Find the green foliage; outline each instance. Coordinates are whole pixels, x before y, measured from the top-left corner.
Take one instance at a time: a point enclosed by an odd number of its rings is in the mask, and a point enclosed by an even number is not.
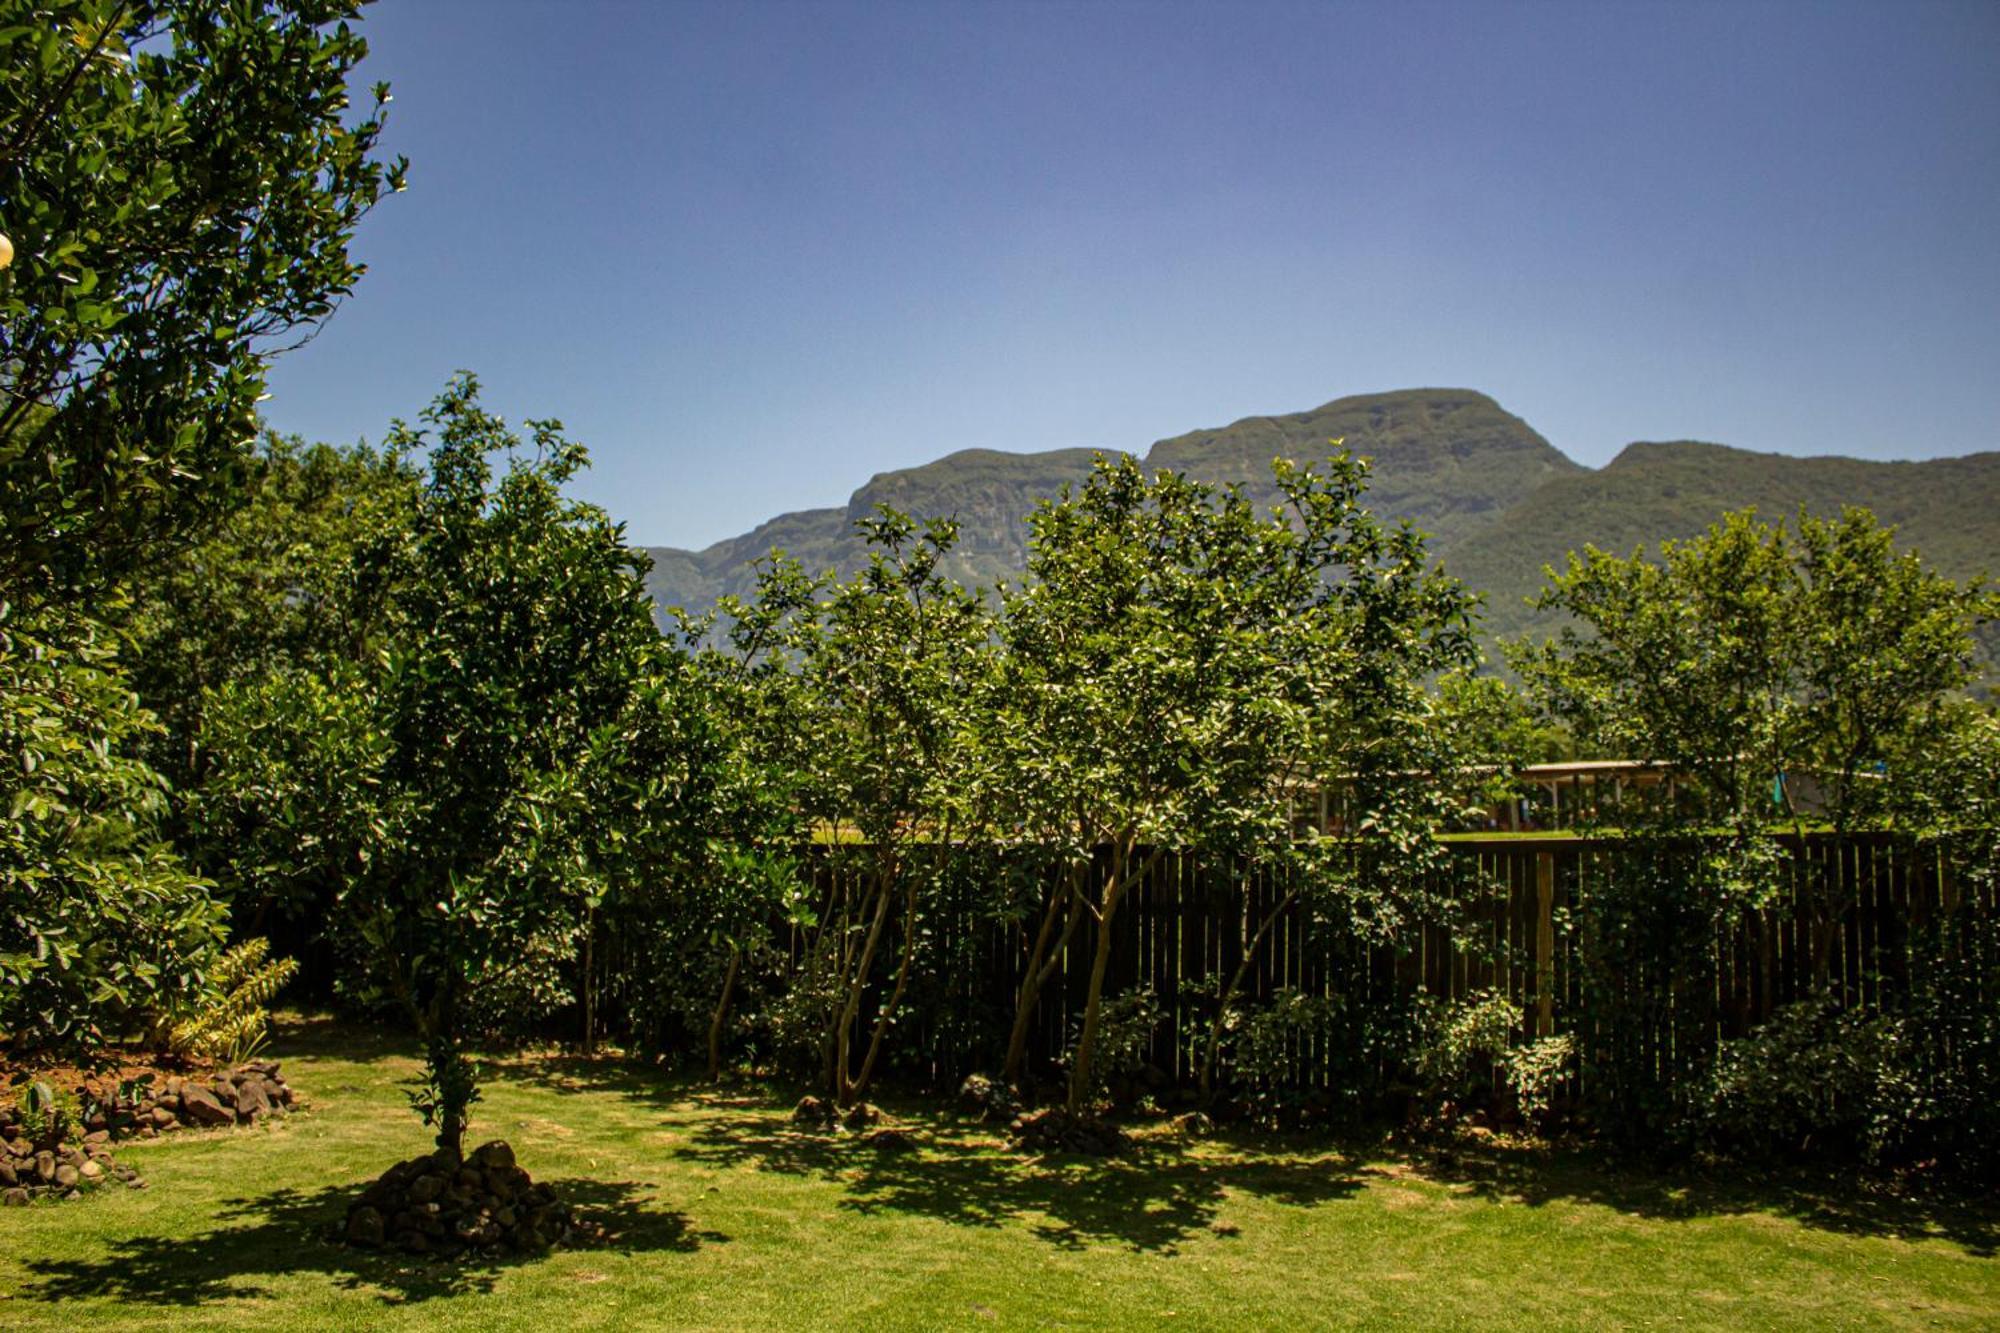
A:
[[[1893,1022],[1881,1015],[1843,1011],[1823,996],[1783,1007],[1750,1036],[1722,1044],[1698,1113],[1705,1136],[1722,1147],[1756,1157],[1782,1158],[1814,1149],[1852,1157],[1864,1146],[1893,1037]]]
[[[990,765],[1006,798],[1006,824],[1065,854],[1075,869],[1063,889],[1095,923],[1098,948],[1072,1078],[1073,1102],[1085,1096],[1111,919],[1150,864],[1142,848],[1200,848],[1258,858],[1310,858],[1300,882],[1315,894],[1314,910],[1367,916],[1387,935],[1399,929],[1409,903],[1394,890],[1422,884],[1439,822],[1456,808],[1441,782],[1411,781],[1411,774],[1456,772],[1423,681],[1437,672],[1471,666],[1470,601],[1456,584],[1432,570],[1419,533],[1382,527],[1363,505],[1368,468],[1343,453],[1316,468],[1276,461],[1271,474],[1285,508],[1263,514],[1238,490],[1219,491],[1168,471],[1149,476],[1130,460],[1100,462],[1087,485],[1031,516],[1030,583],[1005,597],[1003,666]],[[1298,852],[1291,836],[1293,787],[1339,779],[1360,813],[1356,843]],[[1100,843],[1112,848],[1105,874],[1084,873]],[[1031,977],[1045,967],[1046,926],[1030,958]],[[1059,897],[1042,914],[1053,923],[1062,911]]]
[[[151,1014],[186,1002],[201,992],[204,968],[223,936],[225,909],[156,836],[167,793],[157,774],[128,754],[136,740],[156,728],[120,674],[115,640],[99,623],[50,611],[34,616],[0,604],[0,753],[11,757],[0,772],[0,1036],[22,1056],[88,1061]]]
[[[175,1054],[223,1060],[233,1065],[247,1060],[264,1044],[270,1020],[268,1005],[298,972],[297,961],[288,958],[268,959],[269,941],[261,937],[248,940],[220,954],[209,970],[203,995],[189,1013],[168,1026],[164,1046]]]
[[[1540,1038],[1508,1049],[1500,1059],[1502,1074],[1521,1115],[1532,1123],[1549,1112],[1555,1088],[1571,1074],[1576,1054],[1576,1043],[1568,1033]]]
[[[1122,1082],[1145,1070],[1154,1034],[1166,1016],[1150,988],[1138,988],[1105,1000],[1098,1021],[1095,1055],[1091,1063],[1085,1105],[1097,1105]],[[1081,1019],[1071,1039],[1072,1052],[1081,1036]]]
[[[31,1144],[53,1146],[79,1138],[82,1121],[82,1108],[74,1095],[43,1080],[34,1080],[25,1085],[19,1104],[22,1130]]]
[[[1418,1080],[1433,1100],[1456,1099],[1471,1094],[1490,1073],[1491,1064],[1507,1051],[1523,1017],[1518,1007],[1497,991],[1477,991],[1449,1004],[1429,994],[1419,995],[1417,1006],[1419,1039],[1410,1059]]]
[[[626,835],[674,803],[673,774],[632,770],[662,718],[663,645],[653,628],[640,583],[640,561],[602,512],[562,493],[587,456],[552,422],[532,422],[532,450],[479,404],[475,380],[457,378],[423,416],[429,431],[396,425],[388,443],[393,456],[430,453],[404,527],[353,548],[353,581],[383,590],[377,648],[357,657],[332,656],[214,692],[208,727],[218,759],[203,799],[224,810],[254,811],[234,875],[279,898],[303,884],[324,893],[375,990],[402,1006],[418,1025],[433,1061],[422,1108],[445,1144],[457,1144],[477,1078],[463,1047],[481,993],[531,965],[602,901]],[[606,794],[620,792],[619,819],[604,815]]]
[[[1822,818],[1840,830],[1891,818],[1925,786],[1927,757],[1954,722],[1953,698],[1974,680],[1972,627],[2000,604],[1978,584],[1963,589],[1893,547],[1893,535],[1864,510],[1849,508],[1836,523],[1801,516],[1796,537],[1747,511],[1730,514],[1698,540],[1663,544],[1658,562],[1588,548],[1552,577],[1539,605],[1575,617],[1551,643],[1516,649],[1512,659],[1545,709],[1598,751],[1663,760],[1697,784],[1702,816],[1746,830],[1802,818],[1792,791],[1783,810],[1772,808],[1775,775],[1809,777],[1824,791]]]
[[[0,275],[0,442],[0,585],[43,593],[101,582],[152,557],[161,542],[230,507],[240,490],[268,355],[325,320],[362,271],[346,249],[356,224],[383,194],[401,187],[403,167],[373,157],[388,90],[378,85],[369,115],[349,117],[347,87],[367,47],[348,25],[360,0],[306,0],[222,6],[207,0],[9,0],[0,28],[0,229],[15,242],[16,261]]]
[[[135,572],[127,585],[132,599],[130,660],[133,685],[164,725],[147,756],[183,797],[196,797],[216,759],[207,727],[215,700],[293,670],[330,671],[336,663],[362,663],[379,648],[389,591],[370,552],[398,541],[411,523],[418,483],[417,471],[401,455],[361,447],[338,449],[267,435],[247,467],[245,503],[186,550]],[[229,848],[245,830],[196,828],[191,850],[203,863],[227,871]]]

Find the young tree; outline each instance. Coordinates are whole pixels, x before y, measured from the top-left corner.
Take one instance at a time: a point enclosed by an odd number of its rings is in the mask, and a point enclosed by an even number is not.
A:
[[[1894,531],[1852,506],[1832,521],[1801,514],[1796,536],[1745,511],[1730,513],[1698,539],[1662,543],[1657,561],[1588,549],[1551,576],[1538,605],[1575,617],[1552,641],[1514,649],[1513,661],[1547,713],[1601,752],[1659,760],[1675,770],[1695,823],[1728,831],[1734,856],[1725,881],[1754,904],[1774,890],[1772,834],[1823,826],[1841,836],[1863,827],[1904,827],[1928,804],[1962,714],[1962,694],[1975,680],[1974,627],[2000,604],[1982,585],[1960,587],[1894,547]],[[1840,908],[1822,883],[1806,880],[1815,984],[1825,983]],[[1657,812],[1667,827],[1685,826],[1691,813],[1670,807]]]
[[[823,1005],[825,1083],[838,1106],[852,1106],[873,1078],[922,945],[925,908],[943,862],[926,847],[946,848],[980,825],[966,778],[977,725],[974,704],[991,659],[992,623],[984,602],[939,572],[957,537],[956,525],[947,519],[918,523],[884,506],[859,524],[871,547],[869,566],[787,618],[785,649],[797,673],[782,699],[798,732],[802,809],[833,839],[833,890],[817,922],[807,994]],[[893,945],[897,962],[888,993],[868,1016],[862,1010],[879,958]],[[796,605],[798,590],[781,565],[767,571],[766,597]]]
[[[1015,800],[1011,817],[1028,838],[1063,850],[1069,873],[1043,905],[1017,1005],[1007,1073],[1019,1077],[1024,1031],[1067,937],[1084,917],[1095,927],[1090,981],[1069,1084],[1069,1110],[1085,1111],[1117,909],[1167,848],[1199,848],[1251,858],[1284,856],[1293,836],[1291,793],[1308,779],[1344,781],[1376,819],[1368,829],[1416,861],[1435,822],[1413,817],[1423,803],[1398,804],[1423,732],[1425,676],[1473,663],[1468,597],[1455,582],[1428,568],[1420,535],[1381,527],[1362,505],[1366,465],[1340,454],[1322,470],[1278,461],[1273,468],[1286,508],[1265,517],[1234,489],[1219,491],[1167,471],[1149,477],[1130,459],[1100,463],[1085,486],[1033,514],[1028,585],[1006,597],[1003,715],[994,728],[995,770]],[[1340,878],[1353,910],[1393,918],[1397,909],[1357,855]],[[1092,863],[1099,846],[1109,849],[1103,874]]]
[[[289,850],[263,843],[284,873],[333,879],[332,911],[360,941],[373,978],[407,1010],[427,1045],[427,1085],[417,1104],[444,1148],[458,1147],[478,1087],[466,1046],[469,1009],[479,992],[527,963],[538,941],[575,929],[615,867],[598,798],[613,786],[600,767],[647,752],[626,734],[641,728],[661,646],[642,584],[643,559],[602,512],[563,495],[586,456],[553,422],[532,422],[531,448],[479,405],[475,380],[461,375],[423,415],[430,431],[396,425],[388,443],[396,454],[430,453],[402,540],[363,552],[360,575],[388,589],[380,650],[368,658],[295,671],[241,691],[216,732],[233,742],[218,764],[217,793],[274,811],[269,826],[301,835]]]

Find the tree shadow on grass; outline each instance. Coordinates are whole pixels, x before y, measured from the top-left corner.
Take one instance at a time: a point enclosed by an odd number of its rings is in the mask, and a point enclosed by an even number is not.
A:
[[[376,1291],[387,1304],[410,1304],[436,1298],[492,1291],[502,1271],[539,1262],[544,1255],[498,1255],[447,1261],[358,1249],[339,1240],[339,1227],[357,1191],[352,1186],[331,1186],[311,1192],[282,1190],[259,1197],[229,1200],[218,1213],[216,1229],[190,1237],[136,1236],[113,1242],[105,1255],[94,1259],[28,1260],[24,1266],[34,1278],[15,1297],[52,1302],[105,1294],[126,1302],[179,1306],[217,1299],[269,1296],[257,1279],[304,1273],[324,1274],[343,1291]],[[616,1253],[687,1252],[729,1239],[717,1233],[692,1231],[685,1215],[649,1206],[640,1184],[569,1179],[551,1182],[558,1195],[610,1234],[592,1249]]]
[[[1736,1167],[1663,1169],[1655,1166],[1607,1162],[1600,1153],[1470,1141],[1418,1159],[1420,1174],[1477,1198],[1536,1207],[1559,1202],[1594,1204],[1642,1218],[1671,1221],[1763,1214],[1782,1217],[1809,1228],[1859,1237],[1949,1240],[1977,1258],[2000,1254],[2000,1205],[1937,1191],[1917,1194],[1843,1170],[1756,1170]]]
[[[1133,1250],[1172,1254],[1183,1241],[1200,1232],[1234,1233],[1215,1225],[1216,1214],[1231,1190],[1302,1206],[1348,1197],[1363,1185],[1345,1158],[1275,1159],[1247,1162],[1200,1156],[1175,1143],[1143,1143],[1119,1158],[1024,1157],[975,1132],[938,1122],[909,1126],[921,1145],[913,1151],[873,1147],[863,1138],[802,1133],[723,1097],[708,1105],[681,1157],[723,1168],[746,1167],[816,1177],[838,1184],[846,1193],[839,1206],[863,1215],[917,1214],[964,1226],[993,1227],[1020,1221],[1039,1237],[1062,1248],[1079,1249],[1096,1242],[1118,1243]]]

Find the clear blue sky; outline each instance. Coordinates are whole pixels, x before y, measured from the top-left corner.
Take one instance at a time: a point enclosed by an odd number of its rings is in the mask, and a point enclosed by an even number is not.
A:
[[[345,443],[417,413],[455,368],[479,372],[498,411],[561,418],[596,460],[584,489],[646,543],[700,546],[788,509],[839,503],[872,474],[966,448],[1143,447],[1163,435],[1380,389],[1446,384],[1487,390],[1577,460],[1599,466],[1632,439],[1700,438],[1769,451],[1921,458],[2000,446],[2000,3],[1378,4],[710,4],[381,0],[363,23],[374,51],[363,74],[395,85],[388,145],[411,158],[410,188],[369,217],[356,247],[372,271],[317,341],[281,362],[266,411],[278,428]]]

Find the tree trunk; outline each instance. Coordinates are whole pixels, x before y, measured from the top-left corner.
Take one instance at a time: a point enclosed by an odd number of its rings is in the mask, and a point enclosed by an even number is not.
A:
[[[1245,948],[1237,966],[1219,996],[1198,1078],[1199,1093],[1204,1106],[1212,1100],[1214,1069],[1217,1061],[1222,1033],[1231,1002],[1253,962],[1259,948],[1279,917],[1297,896],[1297,888],[1293,887],[1264,918]]]
[[[1097,922],[1097,937],[1088,987],[1083,1022],[1076,1051],[1066,1106],[1071,1115],[1083,1115],[1089,1100],[1091,1067],[1101,1010],[1103,987],[1112,946],[1112,929],[1115,913],[1127,884],[1125,869],[1131,853],[1131,839],[1127,837],[1115,845],[1110,878]]]
[[[836,1104],[844,1108],[852,1105],[853,1090],[849,1078],[852,1031],[875,954],[886,923],[891,897],[892,872],[886,865],[877,875],[875,912],[859,957],[850,968],[844,968],[842,979],[846,994],[835,1020],[832,1092]]]
[[[860,1071],[848,1086],[846,1105],[856,1101],[871,1081],[887,1031],[899,1007],[913,964],[917,887],[913,882],[906,887],[905,897],[903,946],[895,984],[887,1001],[878,1012]]]
[[[582,1003],[583,1011],[582,1054],[587,1057],[594,1054],[595,1030],[594,955],[596,908],[587,908],[582,966]]]
[[[1017,998],[1017,1007],[1002,1071],[1003,1082],[1018,1089],[1025,1060],[1025,1048],[1041,992],[1058,967],[1083,916],[1083,908],[1078,870],[1072,869],[1062,892],[1052,899],[1037,936]],[[1062,919],[1065,906],[1068,913],[1059,936],[1050,947],[1057,919]]]
[[[721,1071],[721,1040],[726,1018],[741,960],[741,948],[732,942],[730,946],[730,955],[720,996],[713,1012],[708,1032],[708,1061],[707,1076],[710,1082],[719,1082]]]

